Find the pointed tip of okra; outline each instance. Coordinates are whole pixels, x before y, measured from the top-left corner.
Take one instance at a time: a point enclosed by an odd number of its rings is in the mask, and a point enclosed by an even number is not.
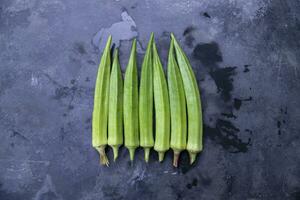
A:
[[[132,49],[135,48],[136,48],[136,42],[137,44],[136,39],[135,37],[132,42]]]
[[[191,165],[195,162],[197,154],[198,153],[190,152],[189,151],[190,163]]]
[[[119,147],[117,146],[112,146],[113,151],[114,161],[115,162],[118,157],[118,151]]]
[[[119,52],[119,48],[115,48],[114,57],[117,57]]]
[[[174,53],[174,40],[172,39],[171,38],[169,51],[168,58],[169,60],[167,61],[170,61]]]
[[[119,49],[117,48],[114,50],[113,59],[114,64],[117,64],[118,62],[118,55]]]
[[[147,51],[151,52],[150,49],[152,48],[154,39],[154,33],[152,32],[149,39],[146,52],[149,52]]]
[[[172,37],[170,43],[170,48],[173,48],[174,46],[174,39]]]
[[[132,161],[133,163],[135,151],[135,148],[130,147],[128,148],[130,156],[130,161]]]
[[[173,164],[173,166],[177,168],[178,167],[178,163],[179,159],[180,151],[174,151]]]
[[[150,162],[149,161],[150,149],[149,147],[148,147],[144,147],[145,159],[146,163]]]
[[[152,42],[154,39],[154,33],[152,31],[150,35],[150,40],[148,41]]]
[[[104,50],[107,50],[108,53],[110,51],[108,51],[110,48],[112,40],[112,36],[110,35],[109,35],[105,46]]]
[[[107,43],[106,44],[107,46],[105,47],[109,47],[109,49],[112,41],[112,36],[110,34],[107,39]]]
[[[156,45],[154,38],[152,44],[153,54],[156,55],[158,55],[158,53]],[[155,57],[157,58],[158,56]]]
[[[98,146],[100,147],[96,147],[97,151],[99,152],[100,158],[100,164],[102,165],[106,165],[107,167],[109,166],[109,162],[105,152],[105,147],[107,146]]]
[[[158,152],[159,160],[159,162],[162,162],[163,161],[165,152]]]
[[[175,37],[173,33],[172,34],[172,31],[170,35],[172,40],[176,38]]]
[[[172,41],[174,45],[178,46],[179,45],[176,39],[174,34],[172,32],[171,35],[171,43]]]
[[[134,40],[133,38],[131,50],[130,57],[133,56],[137,55],[136,54],[136,37]]]

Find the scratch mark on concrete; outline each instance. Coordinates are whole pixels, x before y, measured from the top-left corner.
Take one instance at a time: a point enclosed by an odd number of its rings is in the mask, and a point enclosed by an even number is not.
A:
[[[47,174],[44,182],[42,186],[39,191],[38,191],[33,199],[34,200],[54,199],[59,200],[63,200],[63,199],[57,192],[54,184],[53,184],[51,176]]]
[[[138,167],[134,170],[132,177],[131,175],[131,178],[128,180],[128,184],[129,182],[132,186],[135,182],[143,180],[146,176],[145,171],[146,173],[146,169],[142,169]]]
[[[10,137],[13,138],[18,138],[25,141],[29,142],[29,139],[23,135],[19,132],[15,130],[12,130],[12,133]]]

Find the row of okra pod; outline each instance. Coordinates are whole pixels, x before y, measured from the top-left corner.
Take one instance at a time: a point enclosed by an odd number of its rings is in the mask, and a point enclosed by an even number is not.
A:
[[[189,61],[173,34],[171,34],[171,39],[168,57],[167,72],[166,77],[157,51],[153,33],[152,33],[149,40],[142,64],[141,69],[140,82],[138,83],[137,63],[136,52],[136,39],[133,40],[130,56],[123,81],[118,55],[118,49],[115,49],[111,57],[111,47],[112,37],[109,36],[100,62],[96,81],[94,99],[94,105],[92,121],[92,145],[100,153],[100,163],[108,166],[109,162],[105,152],[106,145],[109,145],[113,149],[114,161],[118,156],[119,146],[124,145],[128,149],[130,156],[130,160],[133,161],[136,148],[140,146],[144,149],[145,161],[148,162],[151,148],[153,147],[158,154],[159,162],[163,161],[165,152],[171,148],[174,154],[173,165],[177,167],[181,150],[188,150],[191,165],[195,160],[197,155],[203,149],[202,142],[203,128],[201,104],[199,90],[195,76]]]

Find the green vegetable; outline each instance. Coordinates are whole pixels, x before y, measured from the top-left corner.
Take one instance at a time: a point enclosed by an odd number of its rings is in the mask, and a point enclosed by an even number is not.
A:
[[[145,160],[147,163],[149,159],[150,149],[154,146],[153,131],[153,71],[152,50],[152,46],[154,34],[152,33],[149,41],[142,65],[141,74],[140,86],[139,97],[139,113],[140,135],[140,146],[144,147],[145,156]]]
[[[158,153],[160,162],[163,160],[165,152],[169,149],[170,143],[170,109],[168,93],[167,84],[162,66],[158,55],[156,46],[154,41],[153,43],[153,64],[154,68],[153,73],[154,100],[156,119],[156,124],[155,143],[154,148]]]
[[[184,92],[183,83],[179,69],[176,60],[174,56],[174,41],[172,38],[170,46],[168,60],[168,84],[170,101],[171,125],[171,140],[170,145],[174,153],[174,157],[173,164],[176,168],[178,166],[178,162],[179,156],[181,151],[185,150],[186,146],[187,135],[186,106],[185,96]]]
[[[133,41],[131,52],[126,71],[124,81],[124,102],[123,106],[124,110],[124,129],[125,141],[125,145],[129,151],[130,155],[130,160],[133,161],[134,157],[135,150],[139,145],[138,119],[138,79],[137,74],[136,51],[136,38]]]
[[[202,113],[200,96],[198,87],[196,79],[191,66],[188,59],[176,40],[174,35],[171,33],[171,38],[173,39],[178,65],[182,76],[184,87],[187,105],[188,117],[188,132],[187,149],[189,153],[190,157],[190,163],[192,164],[195,160],[197,155],[203,148],[202,140],[203,130]]]
[[[95,87],[94,102],[94,106],[92,122],[92,144],[95,149],[99,152],[100,156],[100,163],[108,166],[109,162],[106,155],[105,150],[107,143],[107,138],[108,104],[109,88],[110,74],[111,62],[110,53],[110,49],[112,38],[113,37],[109,36],[106,46],[103,52],[101,60],[99,66],[97,78]]]
[[[118,156],[118,152],[119,146],[123,144],[123,84],[122,75],[119,62],[118,55],[118,49],[116,49],[113,62],[110,79],[109,103],[108,124],[108,144],[112,147],[114,155],[114,159],[115,161]]]

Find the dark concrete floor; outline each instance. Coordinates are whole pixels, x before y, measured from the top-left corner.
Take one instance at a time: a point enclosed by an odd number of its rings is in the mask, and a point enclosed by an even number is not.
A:
[[[279,199],[300,199],[300,70],[300,1],[234,0],[227,1],[209,0],[167,0],[163,1],[137,0],[102,1],[98,0],[81,1],[67,0],[0,0],[0,200],[30,199],[37,200],[57,199],[61,200],[132,199],[201,199],[205,200],[226,199]],[[200,88],[203,105],[205,129],[204,148],[195,165],[189,167],[186,152],[181,157],[180,168],[174,169],[171,164],[172,152],[168,153],[163,163],[158,163],[156,154],[152,151],[150,164],[144,164],[143,151],[139,148],[133,167],[129,162],[129,156],[125,148],[121,147],[120,158],[108,168],[99,166],[98,155],[91,146],[91,116],[95,78],[104,41],[108,34],[112,34],[116,45],[120,47],[122,70],[125,71],[132,37],[138,37],[138,56],[140,64],[151,30],[155,33],[157,43],[163,63],[166,64],[170,32],[174,32],[192,63]],[[107,153],[112,157],[110,148]]]

